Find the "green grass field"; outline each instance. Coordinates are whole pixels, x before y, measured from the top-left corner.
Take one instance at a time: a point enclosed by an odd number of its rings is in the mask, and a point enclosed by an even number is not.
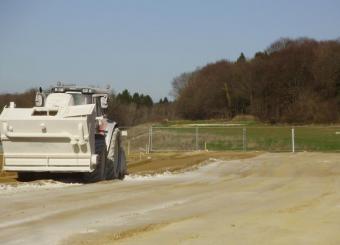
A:
[[[168,123],[165,127],[159,125],[153,128],[153,146],[155,150],[168,149],[196,150],[196,129],[197,131],[197,147],[202,150],[206,148],[209,150],[254,150],[275,152],[292,151],[292,126],[276,126],[261,124],[253,122],[239,122],[234,125],[222,126],[223,122],[199,121],[192,122],[188,121],[179,122]],[[332,152],[340,151],[340,133],[340,126],[294,126],[295,132],[295,151],[309,151]],[[246,137],[243,136],[244,127],[246,130]]]

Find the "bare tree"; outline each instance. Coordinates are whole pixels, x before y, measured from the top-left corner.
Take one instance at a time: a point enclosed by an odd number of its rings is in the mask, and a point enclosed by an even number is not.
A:
[[[186,72],[174,78],[171,83],[172,87],[172,89],[170,93],[171,96],[176,99],[179,96],[183,90],[188,84],[191,78],[192,80],[193,78],[199,69],[198,67],[195,71],[191,72]]]

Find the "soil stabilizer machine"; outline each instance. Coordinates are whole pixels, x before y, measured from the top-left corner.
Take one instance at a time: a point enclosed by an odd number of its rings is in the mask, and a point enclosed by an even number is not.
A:
[[[84,182],[93,182],[117,178],[123,179],[127,171],[124,151],[121,142],[121,132],[116,123],[108,120],[105,113],[108,107],[108,100],[109,90],[88,87],[68,86],[59,84],[44,93],[41,89],[36,93],[34,108],[16,108],[15,103],[11,102],[9,106],[4,108],[0,116],[0,130],[3,149],[3,171],[18,171],[18,177],[23,180],[28,179],[40,172],[59,173],[81,173]]]

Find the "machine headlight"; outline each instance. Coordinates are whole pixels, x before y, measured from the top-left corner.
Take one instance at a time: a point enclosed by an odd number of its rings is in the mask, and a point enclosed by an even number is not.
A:
[[[87,93],[92,93],[93,92],[92,89],[87,88],[83,88],[85,89],[82,89],[82,93],[86,94]]]
[[[60,87],[56,87],[52,90],[55,92],[59,92],[61,93],[65,92],[65,88]]]

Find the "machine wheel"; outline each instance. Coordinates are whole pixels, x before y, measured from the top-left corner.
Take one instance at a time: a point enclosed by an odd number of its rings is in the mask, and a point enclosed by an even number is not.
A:
[[[96,168],[93,172],[85,173],[84,172],[83,178],[86,183],[91,183],[100,181],[105,179],[106,173],[107,153],[105,141],[105,138],[100,135],[96,135],[95,148],[95,153],[98,154],[97,164]]]
[[[119,154],[119,171],[118,178],[122,180],[124,179],[127,172],[126,161],[125,151],[121,148],[120,147]]]
[[[108,180],[115,179],[119,177],[119,152],[120,144],[119,132],[117,128],[116,130],[118,131],[114,132],[112,140],[111,139],[111,144],[115,144],[113,146],[113,158],[112,156],[107,159],[106,178]]]

